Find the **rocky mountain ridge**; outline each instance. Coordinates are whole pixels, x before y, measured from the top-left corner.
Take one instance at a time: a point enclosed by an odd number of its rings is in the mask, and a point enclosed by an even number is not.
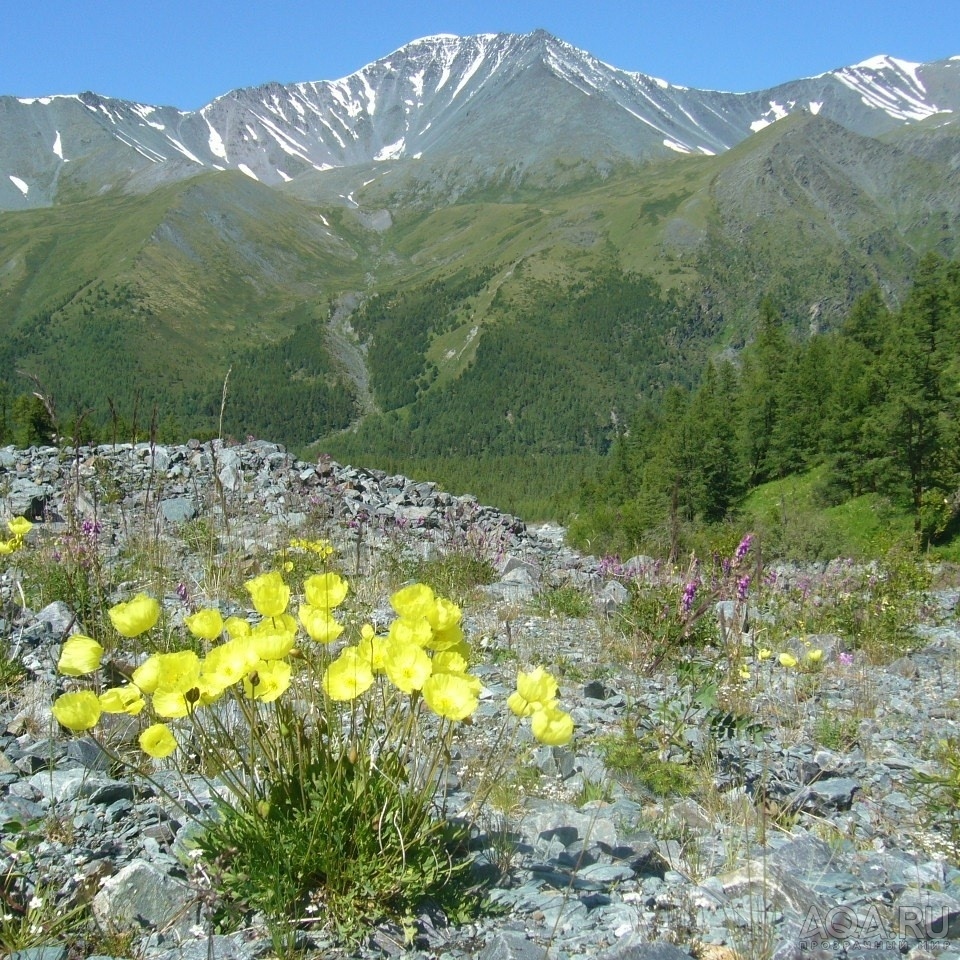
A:
[[[141,192],[206,171],[234,169],[273,187],[333,170],[357,169],[353,183],[337,180],[341,204],[356,205],[353,194],[367,179],[385,176],[397,162],[467,158],[489,169],[527,169],[573,159],[597,164],[662,157],[675,153],[720,154],[776,120],[803,110],[835,120],[854,132],[872,136],[960,110],[960,56],[923,65],[883,56],[814,77],[794,80],[763,91],[736,93],[693,89],[613,67],[541,30],[525,35],[432,36],[417,40],[339,80],[262,86],[231,91],[195,112],[135,103],[93,93],[35,98],[0,97],[0,209],[27,209],[90,196],[118,187]]]

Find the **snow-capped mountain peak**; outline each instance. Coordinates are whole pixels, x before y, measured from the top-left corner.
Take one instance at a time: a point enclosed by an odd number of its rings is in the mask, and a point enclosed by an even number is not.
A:
[[[529,34],[436,35],[420,38],[340,79],[260,86],[227,92],[196,112],[136,103],[90,94],[26,99],[0,97],[4,136],[0,142],[0,209],[55,203],[62,176],[138,188],[208,170],[233,169],[271,186],[329,170],[428,159],[482,169],[528,169],[563,158],[586,160],[644,159],[677,153],[719,154],[773,122],[799,110],[817,113],[869,136],[940,113],[960,109],[960,58],[922,65],[883,55],[821,75],[749,94],[688,89],[660,79],[614,67],[540,29]]]

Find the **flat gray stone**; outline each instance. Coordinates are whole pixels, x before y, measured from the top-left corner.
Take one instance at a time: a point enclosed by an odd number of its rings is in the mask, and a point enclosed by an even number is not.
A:
[[[515,931],[503,931],[496,933],[488,939],[486,944],[478,955],[477,960],[542,960],[544,953],[543,948],[533,943],[522,933]]]
[[[179,497],[162,501],[161,506],[161,511],[165,520],[170,523],[182,523],[196,518],[198,511],[196,504],[192,499],[185,497]]]

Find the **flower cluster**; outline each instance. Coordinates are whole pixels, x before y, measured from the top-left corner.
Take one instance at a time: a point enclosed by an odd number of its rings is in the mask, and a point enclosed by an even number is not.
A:
[[[304,582],[295,618],[289,611],[292,591],[279,572],[271,571],[255,577],[244,584],[259,619],[223,618],[216,608],[201,609],[185,618],[186,628],[208,648],[204,657],[189,649],[151,655],[133,671],[130,683],[97,694],[90,689],[65,693],[53,704],[53,714],[64,727],[79,732],[95,727],[104,713],[140,714],[148,704],[155,721],[139,737],[140,747],[153,758],[170,756],[178,743],[168,721],[191,717],[228,694],[268,704],[282,696],[294,679],[292,659],[311,667],[319,662],[320,686],[332,703],[355,701],[379,682],[381,703],[388,688],[409,699],[412,709],[422,703],[438,717],[455,723],[468,719],[477,708],[482,683],[468,671],[470,652],[461,627],[461,609],[421,583],[405,587],[390,597],[396,616],[384,636],[369,623],[360,628],[358,642],[343,646],[334,657],[326,652],[345,630],[332,612],[346,599],[350,585],[332,571],[309,576]],[[557,682],[540,668],[518,677],[518,687],[509,704],[515,715],[531,717],[534,736],[547,745],[565,743],[572,737],[573,719],[557,707]],[[135,638],[154,628],[161,610],[155,599],[141,594],[108,610],[111,622],[120,637]],[[101,645],[88,636],[73,636],[63,645],[58,672],[74,678],[98,671],[104,651]],[[320,656],[305,655],[297,647],[304,634],[319,647]]]
[[[531,727],[535,738],[544,744],[561,745],[569,742],[573,733],[573,721],[570,715],[557,707],[557,680],[539,666],[530,672],[518,671],[517,689],[508,699],[508,706],[517,717],[531,717]]]
[[[10,536],[8,539],[0,540],[0,556],[10,555],[23,547],[25,537],[33,525],[30,521],[22,517],[17,517],[7,521],[7,525]]]

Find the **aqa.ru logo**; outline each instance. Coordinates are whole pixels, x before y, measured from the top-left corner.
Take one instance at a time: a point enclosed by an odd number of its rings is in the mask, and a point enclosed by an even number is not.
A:
[[[882,916],[876,906],[870,905],[859,911],[846,906],[838,906],[826,910],[812,906],[805,916],[799,939],[804,947],[837,946],[836,941],[856,941],[862,944],[893,945],[908,940],[924,941],[953,939],[960,936],[960,911],[944,906],[902,906],[895,909],[887,916]]]

